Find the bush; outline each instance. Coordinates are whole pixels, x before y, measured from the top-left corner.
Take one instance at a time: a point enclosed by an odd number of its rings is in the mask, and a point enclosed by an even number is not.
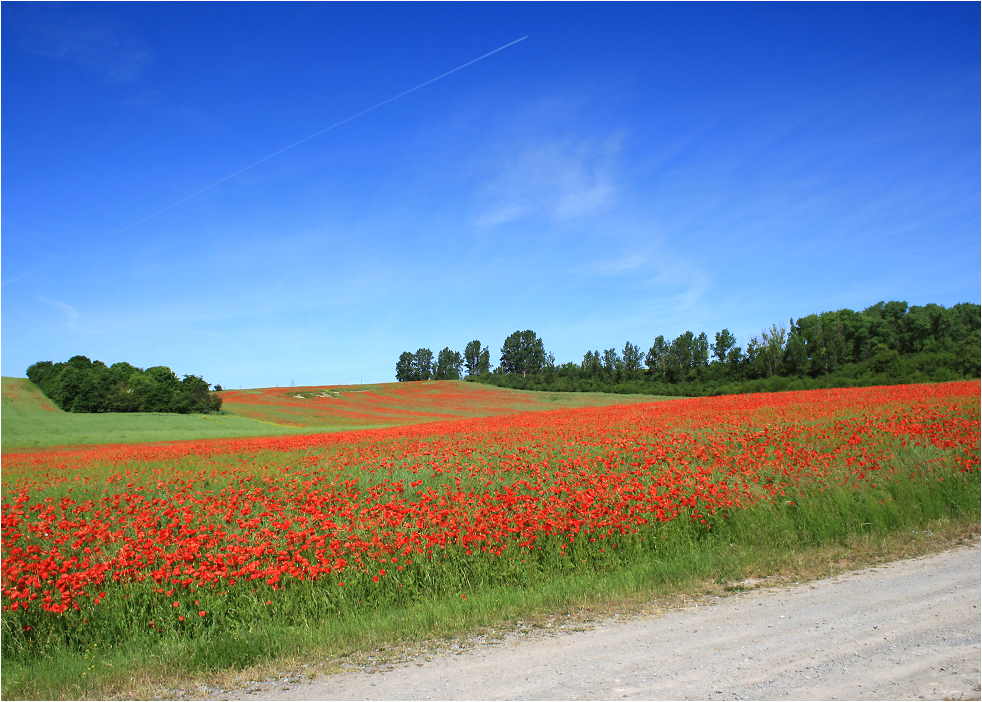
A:
[[[100,361],[92,361],[84,356],[74,356],[66,362],[58,363],[47,361],[35,363],[27,369],[27,377],[62,410],[73,412],[127,412],[142,411],[188,413],[203,413],[220,411],[222,400],[217,394],[209,392],[209,384],[198,376],[186,375],[180,381],[169,367],[157,366],[144,370],[125,363],[115,363],[110,368]]]

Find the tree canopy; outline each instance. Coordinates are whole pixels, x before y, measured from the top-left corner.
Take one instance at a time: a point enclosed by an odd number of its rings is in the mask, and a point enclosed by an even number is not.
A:
[[[641,347],[627,340],[619,353],[616,346],[586,351],[580,363],[556,363],[533,330],[515,331],[504,340],[499,368],[490,371],[488,349],[475,339],[466,344],[463,357],[467,378],[509,387],[546,390],[583,390],[692,395],[847,385],[939,381],[980,376],[980,305],[964,302],[948,308],[934,304],[913,307],[902,301],[880,302],[862,311],[844,309],[808,315],[784,324],[773,324],[739,346],[735,335],[726,327],[711,335],[685,330],[673,338],[657,334],[644,354]],[[452,372],[454,353],[448,347],[440,352],[449,361],[441,365],[439,357],[432,377],[459,377]],[[404,351],[397,366],[397,379],[414,380],[424,378],[399,374],[406,357],[416,357]]]
[[[444,347],[439,353],[435,367],[433,378],[437,380],[456,380],[460,379],[463,362],[462,355],[458,352],[453,350],[448,347]]]
[[[715,393],[879,383],[924,382],[979,377],[980,305],[964,302],[948,308],[934,304],[913,307],[902,301],[880,302],[862,311],[844,309],[812,314],[780,324],[772,324],[739,346],[735,335],[726,327],[711,335],[685,330],[673,338],[657,334],[646,351],[628,340],[619,353],[616,347],[586,350],[581,362],[556,364],[533,330],[517,331],[507,337],[501,349],[501,364],[493,371],[475,360],[480,343],[472,340],[464,350],[468,378],[510,387],[547,390],[585,390],[697,395]]]
[[[211,391],[208,383],[198,376],[186,375],[180,380],[169,367],[157,366],[143,370],[125,362],[119,362],[107,367],[103,362],[77,355],[64,362],[41,361],[27,368],[27,377],[62,410],[74,412],[174,412],[178,413],[215,412],[221,409],[222,398]]]
[[[514,331],[506,338],[501,349],[500,364],[501,372],[507,374],[516,374],[524,376],[541,371],[546,364],[546,355],[543,342],[532,330]]]

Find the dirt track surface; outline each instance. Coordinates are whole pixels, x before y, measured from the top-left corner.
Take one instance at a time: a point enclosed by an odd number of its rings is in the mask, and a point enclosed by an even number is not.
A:
[[[759,589],[659,615],[602,622],[585,631],[568,631],[553,635],[512,633],[500,641],[455,653],[441,652],[379,672],[347,672],[308,682],[263,684],[230,696],[239,699],[853,699],[980,699],[980,551],[978,545],[781,589]]]

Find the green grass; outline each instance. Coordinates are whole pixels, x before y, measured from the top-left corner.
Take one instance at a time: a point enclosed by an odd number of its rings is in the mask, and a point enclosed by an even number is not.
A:
[[[28,380],[4,377],[2,381],[2,450],[7,450],[65,445],[115,443],[135,443],[192,439],[260,436],[296,433],[311,433],[309,428],[299,429],[226,414],[120,413],[70,413],[60,410]]]
[[[167,695],[174,684],[190,685],[194,680],[234,681],[234,670],[246,670],[250,678],[301,661],[333,660],[459,634],[520,619],[527,622],[576,608],[618,606],[686,592],[739,590],[741,578],[788,572],[797,578],[827,575],[831,564],[844,557],[852,567],[891,556],[911,555],[943,544],[921,535],[930,532],[964,537],[978,531],[979,479],[977,473],[955,474],[944,481],[911,481],[901,475],[867,491],[841,488],[802,492],[775,503],[764,503],[714,521],[711,530],[683,518],[622,541],[618,550],[584,550],[584,559],[572,568],[570,559],[549,557],[549,549],[530,556],[513,570],[465,558],[427,564],[426,591],[417,591],[412,599],[365,583],[348,588],[334,603],[311,583],[292,582],[272,607],[263,609],[258,602],[227,602],[228,612],[250,612],[213,626],[194,621],[195,632],[166,631],[155,635],[133,631],[120,623],[112,637],[90,636],[85,647],[70,643],[37,651],[5,651],[2,695],[5,699]]]

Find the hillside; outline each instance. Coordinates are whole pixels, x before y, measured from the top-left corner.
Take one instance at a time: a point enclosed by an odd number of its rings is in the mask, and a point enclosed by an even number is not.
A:
[[[366,426],[393,426],[468,417],[493,416],[552,409],[659,401],[667,398],[651,395],[625,395],[606,393],[573,393],[512,390],[459,381],[427,381],[419,382],[324,386],[287,387],[226,391],[222,393],[224,411],[234,414],[290,426],[308,427],[359,428]]]
[[[296,433],[297,429],[258,421],[229,414],[117,413],[71,413],[60,410],[28,379],[2,377],[2,450],[82,444],[129,443],[228,437],[240,437]]]
[[[2,381],[2,449],[6,450],[84,444],[129,443],[327,432],[402,425],[466,417],[489,416],[567,407],[598,406],[662,400],[658,396],[593,393],[557,393],[510,390],[454,381],[229,390],[222,393],[224,404],[220,414],[126,413],[70,413],[60,410],[27,379],[4,377]]]

